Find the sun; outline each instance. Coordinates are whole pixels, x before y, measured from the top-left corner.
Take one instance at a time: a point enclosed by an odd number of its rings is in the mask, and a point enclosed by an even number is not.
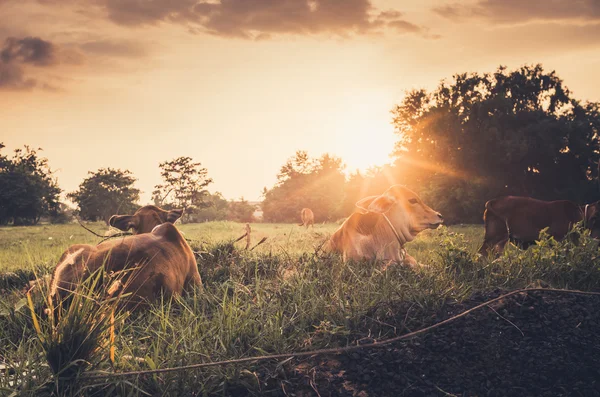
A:
[[[393,127],[390,123],[388,114],[387,117],[371,117],[353,118],[352,122],[347,124],[345,129],[346,133],[344,138],[339,140],[340,144],[338,151],[340,156],[343,160],[347,167],[347,172],[353,172],[356,170],[365,171],[374,166],[381,166],[390,162],[390,155],[393,151],[397,137],[395,136]]]
[[[346,165],[346,172],[351,173],[357,170],[365,171],[374,166],[381,166],[390,162],[390,156],[398,139],[394,132],[390,111],[397,99],[387,89],[368,87],[362,87],[363,89],[353,90],[346,94],[342,100],[325,109],[330,122],[324,131],[327,135],[327,151],[340,157]]]

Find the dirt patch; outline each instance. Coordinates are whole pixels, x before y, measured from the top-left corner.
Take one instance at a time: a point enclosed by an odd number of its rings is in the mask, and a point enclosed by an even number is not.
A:
[[[273,394],[303,396],[311,395],[330,396],[498,396],[600,396],[600,297],[533,292],[509,297],[490,308],[484,308],[419,338],[382,347],[355,351],[345,354],[296,361],[293,368],[268,379],[262,374],[265,387]],[[502,290],[490,294],[478,295],[461,304],[448,304],[441,311],[421,317],[423,326],[433,324],[499,295]],[[400,319],[405,317],[401,310],[395,314]]]

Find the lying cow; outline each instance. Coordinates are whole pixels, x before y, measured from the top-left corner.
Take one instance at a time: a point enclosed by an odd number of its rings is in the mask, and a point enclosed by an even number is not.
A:
[[[356,203],[357,210],[351,215],[331,237],[329,247],[333,251],[342,253],[344,261],[350,259],[358,260],[364,258],[403,263],[413,266],[417,264],[416,260],[405,252],[404,244],[413,240],[418,233],[426,229],[436,229],[443,221],[442,215],[424,204],[416,194],[404,186],[394,185],[381,195],[366,197]]]
[[[301,211],[301,219],[302,223],[298,225],[300,226],[304,226],[308,229],[309,225],[312,225],[314,230],[314,214],[312,210],[308,208],[303,208]]]
[[[87,278],[104,264],[107,273],[124,271],[122,280],[115,282],[109,290],[111,295],[132,293],[127,302],[129,306],[136,306],[140,303],[155,300],[161,293],[167,296],[180,295],[185,288],[202,285],[194,255],[191,249],[181,234],[173,224],[182,214],[181,210],[166,211],[154,206],[145,206],[132,215],[110,217],[109,224],[125,231],[133,228],[136,235],[105,241],[97,245],[78,244],[70,247],[64,252],[52,275],[49,298],[55,301],[64,298],[83,280]]]
[[[548,228],[548,234],[558,240],[563,239],[574,224],[583,220],[585,226],[591,230],[592,237],[600,238],[600,223],[599,219],[600,201],[582,207],[568,200],[552,201],[544,201],[526,197],[508,196],[488,201],[484,212],[485,232],[484,242],[478,252],[485,257],[491,249],[497,254],[501,253],[509,240],[514,242],[526,249],[537,240],[542,229]]]

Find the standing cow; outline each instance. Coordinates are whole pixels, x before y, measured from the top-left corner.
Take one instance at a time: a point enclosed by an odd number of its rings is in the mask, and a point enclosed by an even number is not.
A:
[[[302,223],[298,225],[300,226],[304,226],[308,229],[309,225],[313,225],[312,226],[314,230],[314,214],[312,210],[308,208],[303,208],[301,211],[301,219]]]
[[[543,201],[527,197],[507,196],[488,201],[484,212],[485,232],[484,242],[478,252],[485,257],[491,249],[496,254],[501,253],[509,240],[514,242],[526,249],[537,240],[542,229],[548,228],[548,234],[558,240],[562,240],[574,224],[583,220],[585,227],[591,230],[592,237],[600,239],[600,222],[599,217],[600,201],[582,207],[570,201],[565,200],[555,201]]]
[[[331,237],[329,244],[330,249],[343,255],[343,260],[374,259],[390,262],[397,262],[413,266],[418,264],[414,258],[407,254],[404,248],[404,244],[413,240],[418,233],[426,229],[436,229],[443,221],[442,215],[429,207],[423,202],[416,193],[401,185],[394,185],[379,196],[372,196],[364,198],[356,203],[356,210]]]

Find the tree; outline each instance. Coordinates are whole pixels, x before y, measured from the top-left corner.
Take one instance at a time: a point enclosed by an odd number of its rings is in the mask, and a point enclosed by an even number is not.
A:
[[[393,109],[394,123],[399,138],[395,151],[395,177],[414,188],[428,204],[442,213],[451,222],[480,222],[485,202],[492,198],[503,195],[524,195],[544,199],[570,199],[580,203],[596,200],[600,195],[596,182],[598,175],[600,116],[599,103],[582,103],[574,98],[555,72],[546,73],[540,65],[522,67],[512,72],[501,66],[494,74],[458,74],[449,82],[443,80],[434,92],[416,90],[408,93],[403,101]]]
[[[272,222],[293,222],[298,221],[301,209],[305,207],[311,208],[314,212],[316,221],[337,220],[341,215],[345,178],[343,171],[344,167],[341,159],[326,154],[317,159],[311,159],[305,151],[297,151],[282,167],[277,177],[278,181],[272,189],[264,189],[264,200],[262,204],[264,220]]]
[[[39,157],[38,152],[25,145],[25,149],[16,149],[12,159],[0,154],[0,224],[7,224],[12,221],[14,225],[36,224],[42,216],[51,216],[56,214],[59,208],[59,197],[61,190],[58,186],[56,180],[52,178],[52,172],[46,158]],[[0,150],[4,148],[4,144],[0,143]]]
[[[224,198],[220,192],[215,192],[217,193],[207,195],[205,201],[208,205],[195,209],[192,213],[188,215],[187,222],[195,222],[222,221],[227,219],[228,214],[229,202]]]
[[[238,222],[252,222],[255,209],[256,208],[252,205],[242,197],[239,201],[230,201],[228,207],[227,220]]]
[[[108,220],[112,215],[117,214],[131,213],[139,208],[138,202],[140,198],[140,191],[133,186],[136,180],[129,170],[124,170],[108,168],[104,168],[94,172],[87,172],[90,176],[81,183],[78,190],[67,194],[67,197],[77,204],[79,208],[79,215],[84,219],[93,221],[102,220],[108,224]]]
[[[200,162],[193,162],[193,159],[189,157],[179,157],[173,160],[160,163],[161,175],[163,180],[163,184],[156,185],[153,194],[153,198],[155,203],[160,206],[164,203],[168,203],[176,207],[184,209],[184,217],[190,218],[194,209],[208,206],[206,198],[209,194],[205,188],[214,181],[208,177],[208,173],[206,168],[202,168]]]

